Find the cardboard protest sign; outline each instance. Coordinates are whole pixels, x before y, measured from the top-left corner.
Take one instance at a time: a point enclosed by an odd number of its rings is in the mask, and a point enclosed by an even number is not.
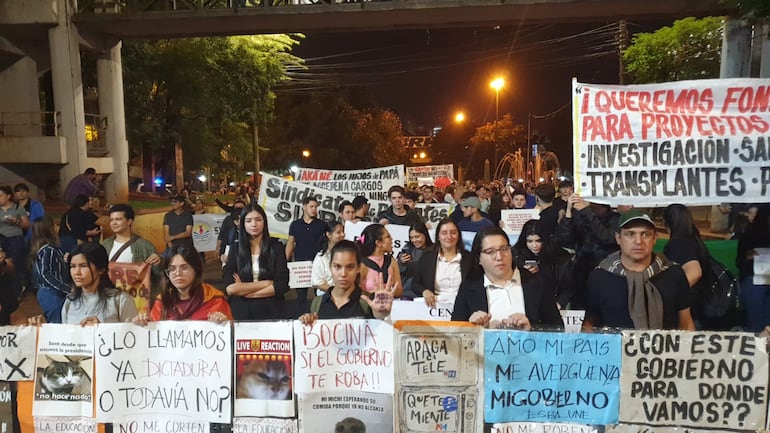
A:
[[[79,325],[58,325],[46,324],[40,327],[37,350],[33,412],[33,416],[72,416],[93,417],[93,394],[92,389],[94,346],[94,327],[83,327]]]
[[[97,419],[101,422],[127,422],[142,419],[149,413],[164,419],[204,422],[228,423],[231,419],[232,393],[231,387],[232,363],[231,327],[206,321],[162,321],[149,323],[145,328],[129,324],[100,324],[97,329],[96,368]]]
[[[539,220],[539,209],[507,209],[501,211],[501,221],[503,224],[503,229],[509,234],[519,235],[525,223],[530,220],[533,219]]]
[[[133,263],[109,262],[108,266],[110,279],[116,287],[126,292],[133,297],[139,313],[148,313],[150,306],[151,273],[152,267],[149,263]]]
[[[254,418],[236,417],[233,421],[232,429],[233,433],[299,433],[297,419],[262,418]]]
[[[16,414],[14,413],[13,406],[11,386],[10,382],[0,382],[0,432],[11,432],[14,430],[13,425]]]
[[[438,321],[450,321],[454,306],[454,304],[446,303],[437,303],[435,308],[431,308],[426,305],[423,298],[419,298],[412,301],[406,300],[394,300],[392,306],[390,318],[392,322],[403,320],[415,320]]]
[[[454,175],[453,164],[444,164],[442,165],[411,166],[406,168],[406,184],[415,183],[424,184],[419,182],[418,178],[429,178],[434,180],[441,177],[445,177],[454,180]]]
[[[374,319],[348,319],[344,320],[320,320],[315,322],[312,327],[303,325],[300,321],[294,321],[294,329],[296,353],[295,372],[295,389],[297,393],[303,393],[327,391],[362,391],[392,394],[394,389],[394,375],[393,329],[391,325],[383,321]]]
[[[621,379],[622,405],[620,411],[620,421],[627,423],[639,423],[664,426],[697,427],[742,430],[756,430],[764,427],[767,410],[768,356],[765,350],[765,339],[746,333],[651,331],[623,331],[623,367]]]
[[[97,433],[97,424],[95,418],[83,417],[69,417],[63,416],[59,417],[47,416],[42,417],[35,417],[34,421],[35,427],[35,433]]]
[[[288,417],[295,416],[294,394],[292,384],[293,371],[292,340],[292,329],[289,322],[265,322],[259,323],[238,322],[234,323],[235,344],[235,385],[236,393],[234,415],[240,417],[246,416],[257,417]]]
[[[412,210],[418,214],[425,222],[429,228],[436,227],[437,223],[451,215],[453,208],[449,203],[417,203]],[[379,223],[379,215],[387,210],[391,205],[389,201],[380,201],[370,200],[369,205],[368,218],[373,222]]]
[[[728,196],[731,202],[760,202],[770,194],[770,141],[767,133],[770,128],[770,112],[767,108],[770,97],[770,80],[737,78],[673,82],[630,86],[601,86],[573,81],[574,155],[575,191],[584,198],[593,202],[642,206],[664,206],[674,203],[687,203],[691,205],[718,204]]]
[[[678,428],[655,426],[632,424],[618,424],[605,427],[605,433],[714,433],[716,430],[711,430],[687,428],[686,429]]]
[[[405,186],[404,164],[358,170],[335,170],[308,168],[298,168],[295,181],[311,185],[328,191],[353,197],[358,195],[362,195],[371,200],[388,201],[387,192],[390,187],[396,185]]]
[[[484,421],[494,423],[520,421],[566,422],[585,424],[609,424],[617,422],[620,392],[620,334],[576,334],[532,332],[501,330],[486,330],[484,336],[484,374],[485,380]]]
[[[398,333],[396,341],[397,359],[396,407],[395,412],[397,432],[439,431],[465,433],[481,432],[483,424],[481,406],[483,360],[481,356],[482,336],[480,328],[464,322],[426,322],[404,321],[397,324]]]
[[[312,286],[312,261],[299,261],[297,262],[289,262],[287,265],[289,272],[289,288],[307,288]]]
[[[192,237],[194,246],[198,252],[202,252],[215,251],[218,236],[223,222],[227,215],[223,214],[195,214],[193,217],[193,226]]]
[[[272,237],[287,239],[291,222],[302,217],[302,200],[306,197],[315,197],[318,201],[318,219],[325,221],[337,221],[337,210],[341,202],[345,200],[352,200],[352,196],[345,195],[302,183],[292,181],[276,176],[261,172],[262,180],[259,193],[258,202],[264,209],[268,218],[268,226]]]
[[[592,426],[566,423],[544,423],[522,422],[516,422],[512,423],[502,423],[492,424],[491,433],[567,433],[597,433],[598,429]],[[609,431],[605,429],[605,433]]]
[[[582,329],[582,325],[584,318],[585,314],[585,310],[560,310],[560,314],[562,318],[565,328],[565,332],[570,333],[580,333]]]
[[[0,380],[5,381],[23,381],[32,380],[35,370],[35,355],[37,339],[37,328],[29,326],[2,326],[0,329]]]
[[[206,422],[199,422],[191,420],[176,420],[149,415],[143,417],[139,420],[118,423],[114,424],[114,428],[113,433],[210,433],[210,425]]]
[[[301,394],[299,398],[300,428],[303,433],[327,433],[331,432],[350,433],[356,432],[377,433],[393,433],[393,396],[388,394],[357,392],[316,392],[318,393]]]

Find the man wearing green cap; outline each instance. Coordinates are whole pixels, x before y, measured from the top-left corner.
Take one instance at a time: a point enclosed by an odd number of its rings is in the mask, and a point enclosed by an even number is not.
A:
[[[679,265],[670,261],[662,255],[654,254],[653,247],[656,241],[656,230],[654,222],[647,214],[637,210],[631,210],[621,216],[615,238],[620,250],[607,256],[590,274],[587,287],[586,312],[582,330],[589,331],[595,327],[615,327],[629,329],[669,329],[694,330],[695,326],[690,312],[691,294],[687,278]]]

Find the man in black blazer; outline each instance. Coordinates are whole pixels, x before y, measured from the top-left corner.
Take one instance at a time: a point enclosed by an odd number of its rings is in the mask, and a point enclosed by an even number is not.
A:
[[[536,279],[527,278],[523,280],[521,276],[528,273],[520,273],[513,265],[513,258],[507,234],[497,227],[489,227],[479,232],[474,239],[472,250],[473,265],[480,265],[461,285],[456,299],[452,317],[452,321],[469,321],[474,324],[490,328],[505,327],[524,330],[529,330],[533,327],[542,328],[563,329],[563,322],[556,305],[553,288],[540,286]]]

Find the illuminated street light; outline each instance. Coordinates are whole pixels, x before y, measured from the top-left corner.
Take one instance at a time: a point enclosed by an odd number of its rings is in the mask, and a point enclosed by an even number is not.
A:
[[[490,82],[490,87],[494,89],[496,98],[495,110],[494,147],[494,159],[493,172],[497,170],[497,139],[499,112],[499,91],[503,88],[505,84],[505,80],[501,77],[497,77]]]
[[[420,152],[419,157],[421,158],[419,159],[424,159],[426,157],[426,153],[424,152]]]
[[[289,167],[290,171],[296,175],[296,174],[298,171],[298,167],[299,166],[293,165]]]
[[[311,152],[309,150],[305,149],[303,150],[302,151],[302,156],[305,158],[309,158],[311,154]]]
[[[207,177],[206,176],[205,174],[202,174],[198,176],[198,180],[202,182],[206,182]]]
[[[462,111],[458,111],[455,115],[454,120],[457,123],[461,123],[465,121],[465,115]]]

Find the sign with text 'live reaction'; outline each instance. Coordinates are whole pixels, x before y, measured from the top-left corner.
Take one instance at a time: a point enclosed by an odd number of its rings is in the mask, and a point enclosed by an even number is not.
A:
[[[726,201],[748,203],[766,200],[770,192],[770,80],[741,78],[685,81],[631,86],[604,86],[573,82],[574,156],[575,188],[577,193],[591,201],[612,204],[632,204],[636,206],[665,206],[673,203],[714,204]]]

